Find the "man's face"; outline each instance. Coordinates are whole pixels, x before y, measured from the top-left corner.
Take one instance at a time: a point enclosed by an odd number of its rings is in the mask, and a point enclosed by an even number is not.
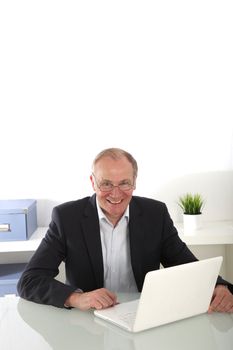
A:
[[[96,164],[94,169],[94,173],[91,177],[92,186],[96,194],[99,205],[105,214],[111,222],[115,225],[120,219],[124,213],[132,197],[133,192],[135,188],[135,180],[133,174],[133,169],[131,164],[125,156],[121,158],[116,160],[107,156],[100,159]],[[118,187],[114,187],[109,191],[101,191],[99,186],[108,184],[110,183],[116,186],[116,185],[127,184],[127,183],[132,185],[131,189],[126,190],[122,190]]]

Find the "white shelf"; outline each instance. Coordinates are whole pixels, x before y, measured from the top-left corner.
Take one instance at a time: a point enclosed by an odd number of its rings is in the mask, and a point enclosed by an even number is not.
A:
[[[32,235],[29,240],[19,241],[14,241],[0,242],[0,254],[3,253],[13,253],[18,252],[16,253],[23,252],[34,252],[38,247],[48,228],[46,227],[39,227]]]
[[[180,238],[188,245],[222,245],[233,244],[233,221],[217,221],[215,222],[203,222],[202,227],[196,231],[194,235],[184,235],[183,224],[177,223],[175,225],[179,233]]]
[[[204,222],[202,228],[196,231],[194,236],[183,235],[183,225],[180,223],[176,223],[175,225],[178,230],[180,238],[189,246],[202,246],[213,245],[218,246],[228,245],[231,250],[229,254],[231,255],[232,248],[233,242],[233,221],[218,221],[214,222]],[[45,235],[47,231],[48,227],[39,227],[32,235],[29,240],[23,241],[18,241],[0,242],[0,264],[13,263],[21,263],[28,262],[35,251],[38,247],[42,239]]]
[[[202,227],[194,233],[196,234],[192,236],[184,235],[183,230],[183,224],[177,222],[175,225],[179,233],[180,238],[188,245],[218,245],[233,244],[233,221],[218,221],[214,222],[204,222]],[[16,241],[0,242],[0,253],[23,252],[34,252],[38,247],[42,239],[45,235],[49,227],[39,227],[32,235],[29,240],[21,241]]]

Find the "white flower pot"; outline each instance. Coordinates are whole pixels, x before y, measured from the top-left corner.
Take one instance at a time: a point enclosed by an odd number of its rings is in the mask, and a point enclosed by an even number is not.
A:
[[[187,214],[183,214],[184,233],[184,235],[195,235],[195,233],[201,226],[201,220],[202,214],[191,215]]]

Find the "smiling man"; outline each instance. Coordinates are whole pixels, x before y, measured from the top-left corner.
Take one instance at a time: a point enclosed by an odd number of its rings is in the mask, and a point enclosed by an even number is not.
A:
[[[136,182],[137,170],[136,163],[134,164],[130,163],[130,158],[115,156],[113,152],[109,151],[109,156],[106,150],[103,157],[102,152],[95,161],[93,167],[93,172],[91,179],[93,189],[96,193],[97,201],[104,213],[111,223],[115,226],[121,218],[130,203]]]
[[[19,296],[38,303],[50,304],[59,307],[74,307],[84,310],[92,308],[100,309],[112,306],[117,303],[116,293],[141,291],[146,273],[160,268],[160,263],[165,267],[191,262],[197,260],[185,244],[180,239],[164,203],[148,198],[133,196],[133,192],[136,187],[137,171],[137,162],[128,152],[117,148],[109,148],[98,154],[94,161],[90,178],[94,192],[93,196],[62,204],[54,208],[48,231],[20,279],[18,285]],[[233,312],[233,286],[219,276],[213,296],[209,311]],[[55,280],[61,260],[65,262],[66,272],[66,284]]]

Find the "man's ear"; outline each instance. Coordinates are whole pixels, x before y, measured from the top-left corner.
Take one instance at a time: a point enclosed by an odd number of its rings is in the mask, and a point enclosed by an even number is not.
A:
[[[90,182],[91,180],[93,190],[96,191],[95,187],[95,183],[93,175],[90,175]]]

